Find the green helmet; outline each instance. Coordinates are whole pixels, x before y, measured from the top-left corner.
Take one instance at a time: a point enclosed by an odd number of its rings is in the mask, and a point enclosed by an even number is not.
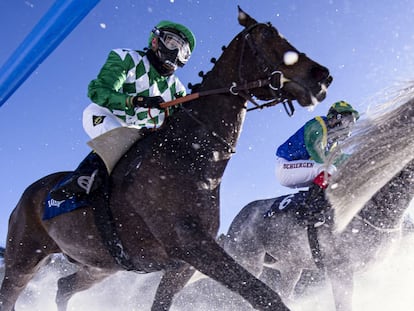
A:
[[[184,25],[165,20],[158,22],[158,24],[154,27],[160,30],[172,30],[177,32],[183,36],[188,42],[189,44],[190,50],[192,53],[194,49],[196,44],[196,40],[194,35],[193,32],[186,27]],[[154,37],[154,33],[152,31],[151,34],[149,38],[149,47],[151,44],[151,42]]]
[[[351,105],[344,101],[338,101],[331,106],[328,112],[327,117],[329,119],[335,116],[339,113],[339,114],[346,113],[352,113],[356,120],[359,119],[359,114]]]

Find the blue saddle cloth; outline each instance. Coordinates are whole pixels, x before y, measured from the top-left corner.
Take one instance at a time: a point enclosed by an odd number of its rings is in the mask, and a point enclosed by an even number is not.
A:
[[[307,191],[299,191],[299,192],[283,196],[276,198],[270,209],[264,213],[264,218],[269,218],[277,214],[286,213],[292,213],[298,216],[304,213],[306,208],[303,203],[306,198]]]
[[[91,204],[86,197],[79,197],[75,196],[62,201],[58,201],[51,198],[50,192],[49,192],[44,202],[45,206],[44,214],[42,219],[45,220],[50,219],[57,216],[74,210],[78,208],[86,206]],[[52,190],[58,187],[65,181],[71,177],[71,172],[61,180],[59,182]]]

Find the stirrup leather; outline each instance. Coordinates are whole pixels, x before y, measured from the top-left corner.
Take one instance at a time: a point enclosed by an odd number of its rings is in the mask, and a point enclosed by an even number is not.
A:
[[[98,172],[98,169],[97,169],[90,175],[92,176],[80,176],[77,180],[78,186],[85,190],[86,194],[89,194],[92,188],[96,176]]]

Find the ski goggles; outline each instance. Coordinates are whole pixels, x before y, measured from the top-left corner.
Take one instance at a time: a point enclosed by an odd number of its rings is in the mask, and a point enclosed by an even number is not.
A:
[[[356,120],[355,116],[351,113],[342,113],[344,114],[339,113],[335,116],[336,122],[335,127],[348,128],[350,128],[355,124]]]
[[[184,66],[190,58],[191,54],[189,43],[179,35],[173,32],[166,30],[161,30],[154,28],[153,32],[159,39],[165,47],[171,51],[178,51],[177,55],[177,59],[180,66]]]

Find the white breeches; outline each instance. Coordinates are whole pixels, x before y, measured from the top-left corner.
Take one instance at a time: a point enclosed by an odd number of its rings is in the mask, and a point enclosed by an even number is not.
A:
[[[92,139],[110,130],[127,125],[124,121],[112,114],[111,110],[94,103],[89,104],[83,112],[83,127],[86,132]]]
[[[328,167],[324,164],[318,163],[312,160],[302,160],[288,161],[282,158],[277,157],[276,162],[276,177],[281,185],[287,187],[292,188],[296,188],[307,187],[311,185],[313,180],[320,172],[325,171],[332,175],[336,171],[336,167],[332,165]]]

